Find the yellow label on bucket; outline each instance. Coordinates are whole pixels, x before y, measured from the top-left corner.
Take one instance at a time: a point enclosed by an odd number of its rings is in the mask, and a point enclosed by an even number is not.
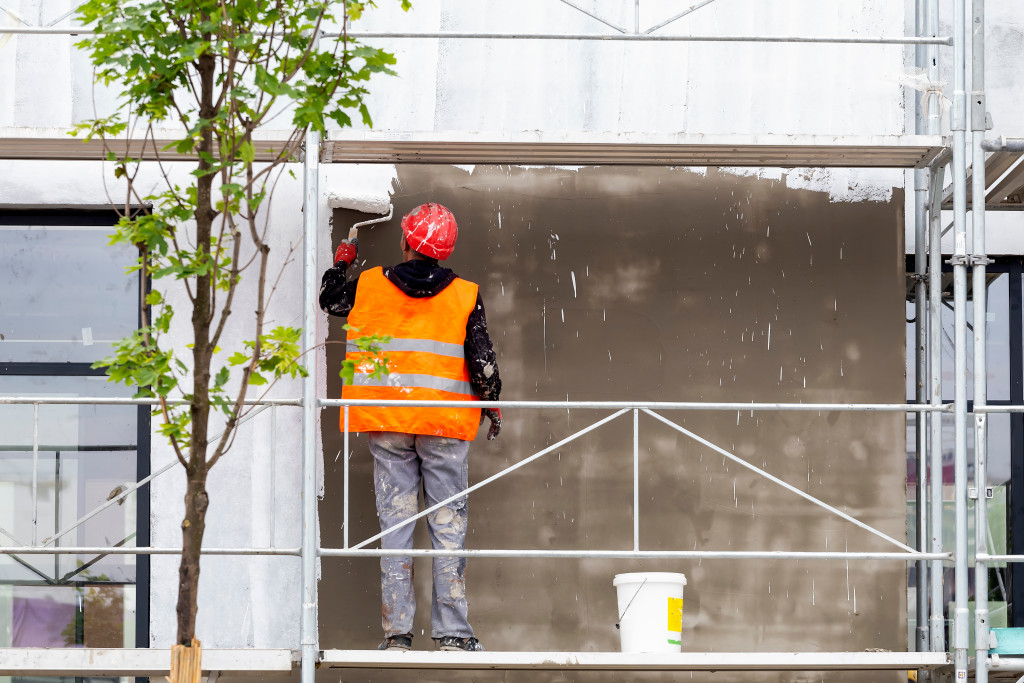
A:
[[[681,632],[681,628],[683,607],[683,598],[668,597],[667,600],[667,631]]]

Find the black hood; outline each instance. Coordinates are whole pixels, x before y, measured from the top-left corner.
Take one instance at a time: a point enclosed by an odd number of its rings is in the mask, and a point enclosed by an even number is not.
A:
[[[382,270],[386,278],[410,297],[423,298],[434,296],[446,288],[457,276],[452,270],[442,267],[435,262],[422,260],[411,260],[399,264],[393,267],[386,267]]]

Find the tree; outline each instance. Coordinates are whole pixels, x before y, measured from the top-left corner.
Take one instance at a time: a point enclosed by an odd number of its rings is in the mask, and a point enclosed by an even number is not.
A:
[[[169,126],[181,130],[172,144],[155,151],[164,185],[155,194],[139,188],[140,158],[108,149],[107,158],[126,188],[112,242],[134,244],[140,252],[135,268],[143,283],[153,282],[144,292],[141,329],[115,344],[115,354],[96,365],[106,368],[110,380],[138,387],[137,396],[158,398],[159,427],[185,470],[187,478],[177,614],[177,644],[188,647],[194,644],[200,552],[209,500],[206,485],[209,470],[230,450],[252,386],[266,386],[280,377],[305,375],[299,343],[301,330],[283,325],[267,330],[266,312],[280,276],[271,278],[266,208],[276,183],[296,159],[307,128],[323,132],[328,120],[347,127],[356,112],[368,126],[372,122],[364,100],[371,75],[391,72],[394,56],[348,38],[348,28],[374,0],[87,0],[77,11],[82,22],[96,33],[77,44],[89,53],[99,82],[117,93],[116,111],[82,123],[78,130],[106,141],[123,133],[145,138],[155,149],[156,127]],[[242,348],[221,352],[220,342],[233,311],[242,274],[256,277],[255,300],[246,302],[245,309],[254,311],[249,339]],[[190,306],[191,342],[187,356],[163,342],[175,314],[168,288],[183,288]],[[266,157],[257,154],[254,133],[262,127],[291,118],[289,139]],[[191,170],[188,182],[176,181],[166,162],[169,151],[188,157]],[[320,43],[315,38],[331,23],[341,28],[339,39]],[[223,421],[223,435],[210,442],[212,419]],[[367,337],[364,348],[373,350],[375,340]],[[398,0],[407,11],[409,0]]]

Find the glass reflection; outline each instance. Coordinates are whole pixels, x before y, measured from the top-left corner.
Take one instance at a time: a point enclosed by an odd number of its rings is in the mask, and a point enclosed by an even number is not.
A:
[[[138,277],[125,271],[138,255],[131,246],[109,245],[110,226],[80,226],[0,225],[0,362],[90,362],[109,355],[112,342],[129,334],[137,326]]]
[[[138,409],[133,406],[39,405],[37,429],[34,423],[35,409],[32,405],[0,406],[0,546],[43,544],[51,540],[53,546],[82,546],[135,545],[136,509],[134,493],[76,527],[77,521],[136,481]],[[133,647],[135,643],[135,604],[136,558],[129,555],[0,555],[0,647]],[[0,376],[0,396],[129,396],[131,390],[106,382],[104,377],[60,376]]]

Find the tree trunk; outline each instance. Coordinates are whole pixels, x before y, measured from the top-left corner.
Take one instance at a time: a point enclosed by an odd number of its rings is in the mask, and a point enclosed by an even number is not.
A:
[[[214,349],[210,346],[210,329],[213,312],[210,271],[195,278],[195,299],[192,312],[193,338],[193,393],[190,409],[192,419],[188,458],[185,504],[185,518],[182,523],[182,553],[179,571],[179,592],[177,606],[177,643],[187,647],[194,639],[198,600],[200,553],[205,527],[205,517],[209,503],[206,484],[208,470],[207,446],[210,410],[209,386],[211,377],[210,367]],[[195,211],[197,249],[209,258],[213,221],[215,216],[212,193],[213,176],[204,172],[197,179],[197,201]],[[214,112],[213,92],[215,77],[215,59],[210,53],[199,55],[197,66],[200,82],[200,117],[212,120]],[[208,126],[201,131],[198,147],[200,154],[198,170],[209,171],[210,164],[202,153],[215,154],[212,128]],[[192,683],[188,680],[171,678],[171,683]]]
[[[179,570],[179,590],[176,610],[178,627],[177,634],[177,644],[188,646],[194,638],[197,612],[198,585],[200,572],[200,551],[205,528],[205,517],[209,501],[205,486],[206,482],[206,471],[203,467],[199,472],[189,472],[185,501],[185,518],[182,523],[182,534],[183,548]]]

